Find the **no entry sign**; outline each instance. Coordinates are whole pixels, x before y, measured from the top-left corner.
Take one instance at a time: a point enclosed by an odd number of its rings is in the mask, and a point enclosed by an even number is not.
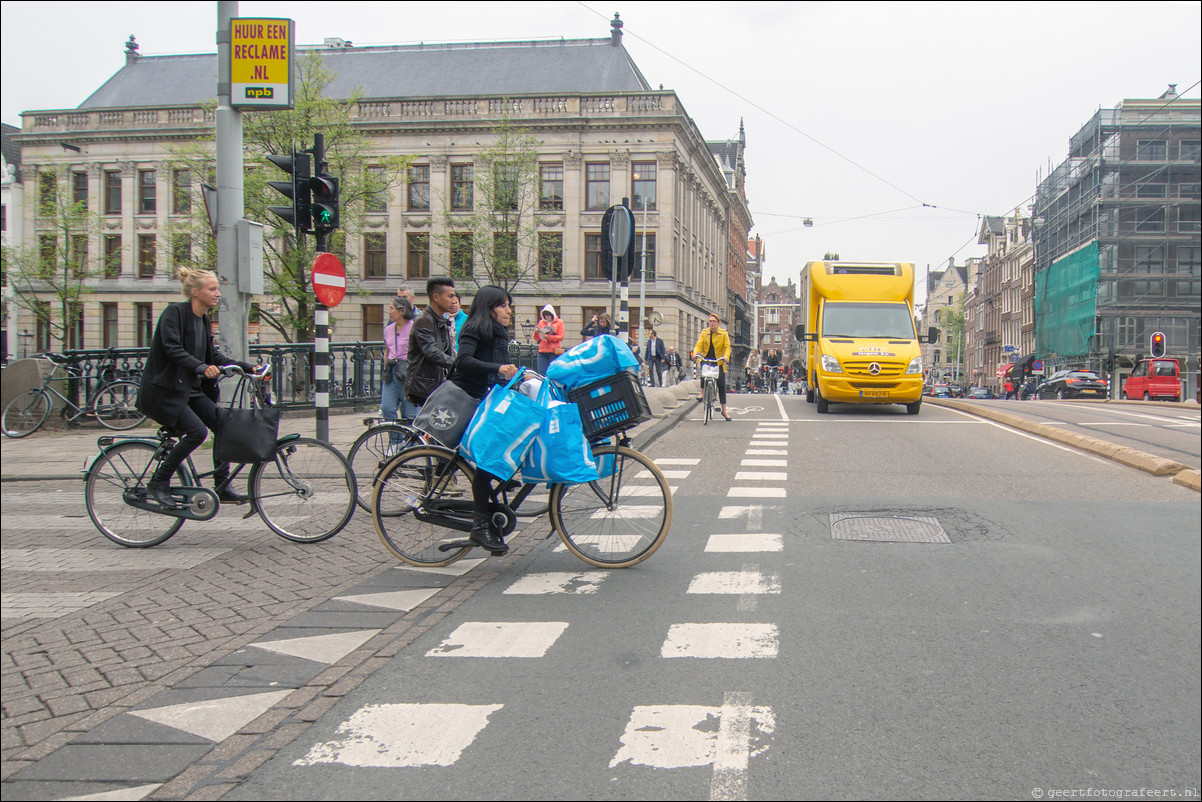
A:
[[[314,292],[319,302],[328,307],[334,307],[345,297],[346,287],[346,279],[344,266],[335,255],[328,253],[322,253],[317,255],[311,271],[312,281]]]

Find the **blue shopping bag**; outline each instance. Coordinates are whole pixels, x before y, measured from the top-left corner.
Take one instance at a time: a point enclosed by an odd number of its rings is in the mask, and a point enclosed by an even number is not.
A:
[[[550,381],[545,381],[537,401],[546,407],[547,412],[536,438],[521,465],[523,481],[529,483],[584,483],[598,479],[597,467],[592,456],[592,447],[585,437],[579,407],[575,404],[556,398]]]
[[[553,361],[547,368],[547,377],[571,390],[597,380],[626,371],[637,372],[639,360],[626,344],[615,336],[602,335],[578,344]]]
[[[524,371],[520,369],[506,385],[495,385],[477,409],[459,445],[459,452],[479,468],[507,481],[516,473],[541,427],[546,411],[537,401],[528,397],[515,388]]]

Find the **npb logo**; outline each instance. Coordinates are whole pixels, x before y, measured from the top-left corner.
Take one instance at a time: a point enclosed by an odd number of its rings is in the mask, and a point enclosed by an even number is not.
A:
[[[245,90],[245,96],[249,98],[273,99],[274,95],[274,87],[247,87]]]

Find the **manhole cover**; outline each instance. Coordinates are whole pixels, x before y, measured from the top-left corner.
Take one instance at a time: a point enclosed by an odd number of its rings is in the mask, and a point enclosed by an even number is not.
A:
[[[885,516],[869,513],[836,513],[830,515],[832,538],[847,540],[930,543],[951,543],[949,536],[936,518],[923,516]]]

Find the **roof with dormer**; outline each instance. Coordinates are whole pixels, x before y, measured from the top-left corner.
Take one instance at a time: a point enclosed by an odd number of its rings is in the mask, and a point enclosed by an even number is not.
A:
[[[429,44],[377,47],[335,47],[301,50],[301,57],[313,51],[321,54],[325,67],[336,75],[324,94],[343,99],[359,89],[363,99],[553,93],[638,92],[652,89],[623,46],[607,38],[516,42]],[[198,104],[216,98],[217,54],[194,54],[190,55],[134,56],[80,105],[80,109]]]

